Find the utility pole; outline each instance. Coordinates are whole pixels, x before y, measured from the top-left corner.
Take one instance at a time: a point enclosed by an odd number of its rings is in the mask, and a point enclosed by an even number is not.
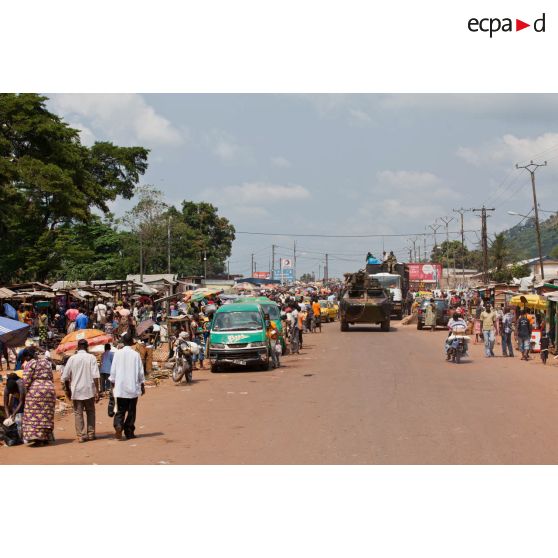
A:
[[[171,217],[169,214],[167,225],[167,241],[168,245],[167,247],[168,249],[167,253],[168,259],[168,272],[170,275],[171,271]]]
[[[483,283],[488,286],[488,245],[487,222],[487,211],[495,211],[495,208],[486,208],[483,204],[483,207],[479,209],[472,209],[473,212],[481,212],[481,242],[483,254]]]
[[[324,277],[324,283],[327,283],[329,276],[328,278],[329,272],[328,255],[326,252],[325,256],[325,260]]]
[[[417,250],[416,246],[417,242],[419,243],[418,245],[419,253],[420,251],[420,237],[417,236],[412,240],[413,244],[413,258],[414,262],[417,262]]]
[[[523,166],[516,165],[516,169],[525,169],[530,173],[531,177],[532,190],[535,215],[535,222],[537,237],[537,241],[539,260],[541,274],[541,278],[544,283],[544,272],[542,251],[541,240],[540,225],[538,213],[538,207],[536,195],[535,180],[535,173],[538,168],[548,165],[546,160],[543,164],[534,163],[531,159],[530,164]]]
[[[464,286],[465,281],[464,279],[465,275],[464,256],[464,252],[465,248],[464,243],[464,213],[473,210],[469,209],[459,208],[461,209],[453,209],[453,211],[460,214],[461,236],[461,248],[462,252],[461,256],[462,270],[462,286]]]
[[[254,273],[254,253],[252,253],[251,256],[251,277],[253,277]]]
[[[428,226],[433,232],[434,246],[433,251],[435,251],[437,247],[437,230],[443,225],[436,223],[432,225],[428,225]],[[424,248],[425,255],[425,259],[426,257],[426,236],[425,239],[425,250]]]
[[[293,276],[295,282],[296,280],[296,240],[294,240],[293,249]]]
[[[141,229],[141,227],[139,231],[140,251],[140,282],[143,283],[143,238]]]
[[[274,274],[275,266],[275,246],[276,245],[272,244],[272,248],[271,265],[271,279],[274,279],[275,277],[275,272]]]
[[[446,248],[447,252],[446,255],[446,271],[447,287],[449,287],[449,223],[454,220],[454,217],[444,217],[439,219],[444,223],[446,231]]]
[[[230,280],[230,260],[227,260],[227,280]]]

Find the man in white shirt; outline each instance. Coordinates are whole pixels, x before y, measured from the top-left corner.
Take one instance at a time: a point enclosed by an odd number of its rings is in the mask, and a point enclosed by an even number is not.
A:
[[[114,420],[115,438],[122,441],[122,431],[127,439],[135,438],[135,429],[136,409],[138,397],[145,394],[143,365],[139,353],[132,349],[134,341],[133,335],[128,332],[121,338],[125,346],[114,354],[109,380],[112,385],[117,408]]]
[[[103,303],[101,299],[99,299],[99,300],[95,307],[94,308],[94,312],[96,315],[96,320],[97,324],[104,325],[106,324],[106,322],[107,306]]]
[[[65,387],[66,394],[71,398],[74,410],[75,424],[77,438],[80,443],[89,440],[95,440],[95,404],[99,399],[99,384],[100,374],[95,356],[87,352],[88,346],[87,340],[81,339],[78,343],[78,352],[71,356],[64,367],[61,380]],[[86,432],[83,415],[84,410],[86,414],[87,426]]]

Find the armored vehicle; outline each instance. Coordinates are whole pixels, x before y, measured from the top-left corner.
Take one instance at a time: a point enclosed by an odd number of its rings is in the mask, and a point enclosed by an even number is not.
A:
[[[408,264],[400,263],[395,263],[392,267],[392,271],[388,273],[389,269],[388,264],[367,264],[366,269],[367,273],[373,278],[375,278],[380,282],[381,286],[388,289],[391,295],[392,305],[392,315],[398,319],[402,319],[404,312],[404,304],[407,294],[409,286],[409,268]]]
[[[391,299],[389,292],[382,286],[378,280],[373,278],[365,271],[345,274],[345,284],[340,297],[339,312],[341,331],[348,331],[349,325],[358,324],[380,324],[382,331],[390,331]]]

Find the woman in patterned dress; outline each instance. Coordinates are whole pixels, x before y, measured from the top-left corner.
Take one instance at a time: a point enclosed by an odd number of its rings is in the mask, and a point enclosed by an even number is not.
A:
[[[30,356],[23,373],[23,380],[26,392],[25,399],[25,406],[23,418],[23,438],[25,443],[32,443],[36,446],[46,445],[49,441],[53,441],[54,417],[56,399],[51,362],[42,356],[38,357],[35,348],[29,348]]]

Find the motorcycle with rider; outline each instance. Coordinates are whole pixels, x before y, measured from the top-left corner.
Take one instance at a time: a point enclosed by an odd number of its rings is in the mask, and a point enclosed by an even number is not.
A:
[[[462,358],[468,354],[468,343],[469,338],[466,334],[467,324],[462,315],[457,312],[456,311],[448,322],[448,327],[449,333],[445,343],[446,360],[459,364]]]

